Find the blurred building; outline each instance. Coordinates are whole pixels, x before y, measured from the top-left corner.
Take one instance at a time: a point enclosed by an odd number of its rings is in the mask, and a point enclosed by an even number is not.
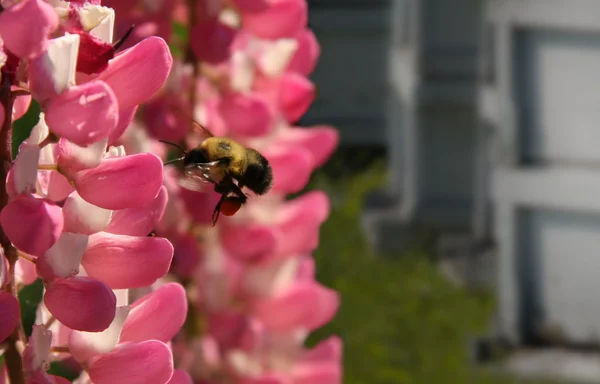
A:
[[[364,145],[384,147],[386,141],[385,130],[387,96],[388,92],[387,69],[387,57],[391,20],[389,16],[391,0],[309,0],[309,23],[321,46],[321,54],[316,68],[311,77],[317,87],[317,97],[307,113],[302,119],[302,125],[308,126],[314,124],[331,124],[339,128],[342,145],[351,146]]]
[[[391,2],[391,25],[388,52],[387,139],[390,162],[390,184],[384,193],[375,193],[367,203],[364,215],[365,228],[376,246],[389,251],[406,249],[420,228],[434,229],[443,266],[464,281],[483,283],[496,290],[498,307],[493,336],[515,346],[530,345],[559,346],[569,348],[600,348],[600,301],[596,297],[600,264],[600,87],[600,0],[396,0]],[[567,356],[537,360],[539,370],[562,375],[573,368]],[[590,372],[582,362],[580,373]]]

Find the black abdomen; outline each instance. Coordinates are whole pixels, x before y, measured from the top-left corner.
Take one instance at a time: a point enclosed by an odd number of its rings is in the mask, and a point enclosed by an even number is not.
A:
[[[257,194],[260,195],[264,194],[269,191],[272,185],[273,179],[272,169],[267,159],[257,151],[253,149],[247,149],[246,155],[247,157],[247,168],[242,181],[240,180],[243,184]]]

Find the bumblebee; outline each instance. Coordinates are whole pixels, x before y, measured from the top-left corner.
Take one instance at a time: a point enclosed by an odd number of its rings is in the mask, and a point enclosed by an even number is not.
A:
[[[193,124],[208,136],[199,146],[187,152],[177,144],[161,140],[159,141],[178,147],[185,156],[168,161],[165,165],[176,162],[182,161],[184,167],[183,176],[179,181],[180,186],[187,189],[197,191],[205,191],[206,183],[214,183],[214,191],[222,195],[212,214],[213,227],[217,222],[220,214],[228,216],[235,214],[248,199],[248,195],[241,190],[245,187],[258,195],[264,195],[269,191],[273,183],[273,174],[271,166],[266,158],[259,152],[254,149],[245,147],[240,143],[232,139],[224,137],[215,137],[210,131],[194,121]]]

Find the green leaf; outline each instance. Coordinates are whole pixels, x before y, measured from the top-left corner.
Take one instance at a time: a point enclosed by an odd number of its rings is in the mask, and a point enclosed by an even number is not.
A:
[[[31,335],[33,325],[35,321],[37,307],[41,301],[43,296],[43,283],[41,279],[37,279],[34,283],[26,286],[19,292],[18,296],[21,309],[21,315],[23,327],[25,332],[28,337]]]
[[[78,373],[69,368],[60,362],[52,362],[48,371],[49,374],[59,376],[71,381],[75,380],[78,376]]]
[[[19,119],[13,122],[12,141],[12,147],[13,161],[16,157],[20,146],[23,141],[28,138],[32,130],[39,121],[39,119],[41,108],[38,102],[32,99],[31,103],[26,113]]]

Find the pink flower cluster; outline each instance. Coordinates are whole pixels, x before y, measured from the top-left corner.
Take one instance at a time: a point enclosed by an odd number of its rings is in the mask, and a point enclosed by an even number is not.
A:
[[[161,37],[148,37],[127,49],[117,53],[118,44],[113,44],[114,11],[95,2],[22,0],[3,2],[0,14],[1,58],[1,119],[4,131],[11,129],[11,121],[23,116],[33,99],[43,108],[38,123],[22,144],[6,178],[7,200],[0,213],[0,225],[11,244],[2,244],[6,253],[18,254],[18,260],[2,257],[0,266],[0,343],[14,336],[20,318],[15,289],[41,278],[44,283],[44,295],[31,337],[18,341],[22,351],[24,375],[29,383],[59,383],[67,380],[47,374],[48,363],[58,359],[68,361],[83,372],[79,383],[148,383],[187,382],[186,373],[175,371],[170,341],[182,326],[187,315],[187,301],[184,288],[179,283],[166,283],[160,279],[169,271],[174,251],[173,245],[165,238],[147,236],[164,215],[169,191],[163,185],[163,166],[160,157],[150,153],[127,154],[118,141],[132,121],[138,105],[150,100],[166,81],[173,63],[167,43]],[[144,289],[144,295],[131,295],[131,289]],[[0,381],[11,367],[7,358]]]
[[[341,340],[334,335],[310,350],[304,346],[307,335],[331,320],[339,307],[338,293],[316,282],[312,253],[318,244],[320,226],[329,214],[329,200],[324,192],[313,191],[291,200],[285,199],[288,194],[300,192],[307,184],[312,172],[326,161],[337,145],[338,135],[334,128],[326,126],[303,128],[294,125],[307,110],[315,97],[315,87],[307,77],[314,69],[320,50],[314,35],[307,27],[307,5],[305,0],[215,0],[179,2],[166,0],[153,2],[105,0],[106,4],[122,7],[122,32],[133,23],[144,26],[132,34],[138,39],[157,33],[176,44],[176,37],[170,27],[174,21],[185,26],[189,32],[188,44],[179,47],[185,55],[175,56],[172,74],[160,95],[144,106],[139,120],[122,137],[123,145],[133,152],[151,150],[165,158],[170,149],[155,140],[171,140],[192,149],[207,137],[191,128],[191,116],[218,136],[230,137],[263,153],[273,167],[274,185],[266,196],[254,196],[232,217],[221,217],[217,226],[212,228],[211,213],[219,197],[208,185],[206,192],[189,191],[178,184],[180,173],[175,165],[165,168],[165,184],[169,198],[167,211],[156,228],[157,234],[170,239],[176,248],[171,272],[182,280],[190,293],[190,323],[174,342],[176,364],[200,383],[234,382],[238,383],[333,384],[341,382]]]

